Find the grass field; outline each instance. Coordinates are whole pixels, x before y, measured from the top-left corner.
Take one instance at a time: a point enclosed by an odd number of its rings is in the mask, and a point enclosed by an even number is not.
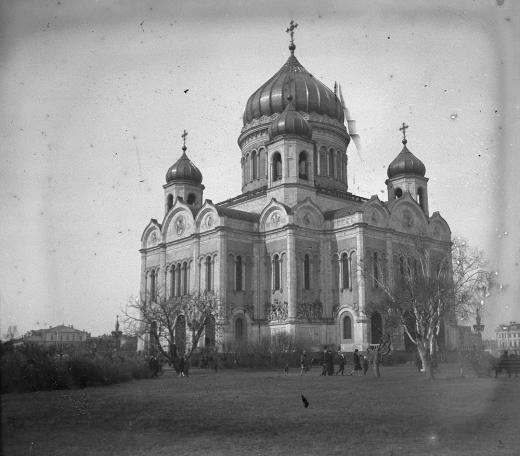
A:
[[[438,379],[431,382],[408,366],[382,368],[382,377],[320,377],[318,368],[301,377],[295,368],[287,376],[277,371],[225,370],[216,374],[208,370],[193,369],[189,378],[178,378],[169,370],[160,378],[82,390],[8,394],[2,396],[2,443],[4,455],[240,455],[284,454],[289,455],[520,455],[520,378],[457,378],[454,366],[444,365]],[[311,404],[304,409],[300,395],[301,391]]]

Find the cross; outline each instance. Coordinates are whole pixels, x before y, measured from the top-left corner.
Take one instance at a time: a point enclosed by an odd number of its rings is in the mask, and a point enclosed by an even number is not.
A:
[[[186,149],[186,138],[188,134],[186,131],[187,130],[184,130],[182,135],[181,136],[183,139],[183,149]]]
[[[402,126],[399,130],[403,132],[403,143],[405,143],[407,142],[406,137],[406,129],[410,127],[403,122],[402,125]]]
[[[292,20],[290,22],[290,26],[287,28],[286,33],[290,33],[291,39],[291,45],[294,45],[294,31],[297,27],[299,25]]]

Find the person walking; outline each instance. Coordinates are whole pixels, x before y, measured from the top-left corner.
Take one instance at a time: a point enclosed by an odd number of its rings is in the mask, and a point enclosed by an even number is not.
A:
[[[343,374],[344,376],[344,369],[346,364],[346,360],[344,354],[339,351],[337,357],[338,362],[339,366],[338,370],[336,373],[337,376],[340,372],[342,376]]]
[[[300,356],[300,367],[301,369],[300,373],[301,377],[306,371],[307,373],[308,369],[307,353],[304,349]]]
[[[326,376],[328,367],[327,364],[327,346],[325,346],[323,351],[322,364],[322,369],[321,376]]]
[[[358,349],[355,349],[353,355],[353,365],[354,363],[353,369],[350,373],[349,375],[354,375],[352,374],[356,373],[356,375],[360,375],[362,370],[360,359],[360,356],[358,352]]]
[[[369,362],[368,351],[367,349],[367,353],[364,357],[363,355],[362,365],[363,375],[366,376],[369,366]]]
[[[179,376],[184,377],[185,375],[186,362],[184,354],[183,356],[182,354],[179,360]]]
[[[156,356],[154,355],[152,355],[149,361],[149,366],[151,374],[151,377],[154,378],[158,377],[159,369],[159,363]]]

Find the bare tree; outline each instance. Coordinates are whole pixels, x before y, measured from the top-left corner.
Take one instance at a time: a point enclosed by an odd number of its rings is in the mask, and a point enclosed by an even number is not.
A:
[[[436,250],[429,245],[417,243],[400,253],[398,263],[387,269],[393,272],[384,274],[383,268],[363,266],[364,275],[371,278],[383,292],[385,297],[372,306],[385,316],[385,327],[389,330],[401,326],[409,338],[416,346],[424,368],[429,378],[434,378],[434,370],[437,348],[437,340],[442,324],[467,318],[476,311],[477,307],[483,305],[485,296],[489,295],[491,284],[491,274],[485,269],[486,263],[483,253],[476,249],[470,248],[464,240],[454,239],[451,251]]]
[[[189,360],[198,345],[201,335],[210,324],[214,324],[215,332],[220,330],[221,315],[223,311],[219,297],[211,291],[189,295],[166,298],[157,297],[153,299],[132,299],[124,311],[124,320],[126,331],[143,338],[149,337],[152,348],[166,358],[177,369],[180,354],[184,356],[186,348],[185,342],[189,348],[185,358]],[[187,327],[189,334],[185,333]]]

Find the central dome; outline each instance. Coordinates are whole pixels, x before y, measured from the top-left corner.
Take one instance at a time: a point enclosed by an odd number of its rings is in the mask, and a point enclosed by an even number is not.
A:
[[[247,102],[243,118],[244,125],[255,119],[265,116],[270,116],[275,113],[281,113],[289,103],[287,99],[290,94],[293,98],[293,104],[296,111],[326,115],[344,124],[344,114],[342,105],[336,94],[312,76],[299,62],[292,53],[287,61],[278,72],[274,75],[250,96]]]

